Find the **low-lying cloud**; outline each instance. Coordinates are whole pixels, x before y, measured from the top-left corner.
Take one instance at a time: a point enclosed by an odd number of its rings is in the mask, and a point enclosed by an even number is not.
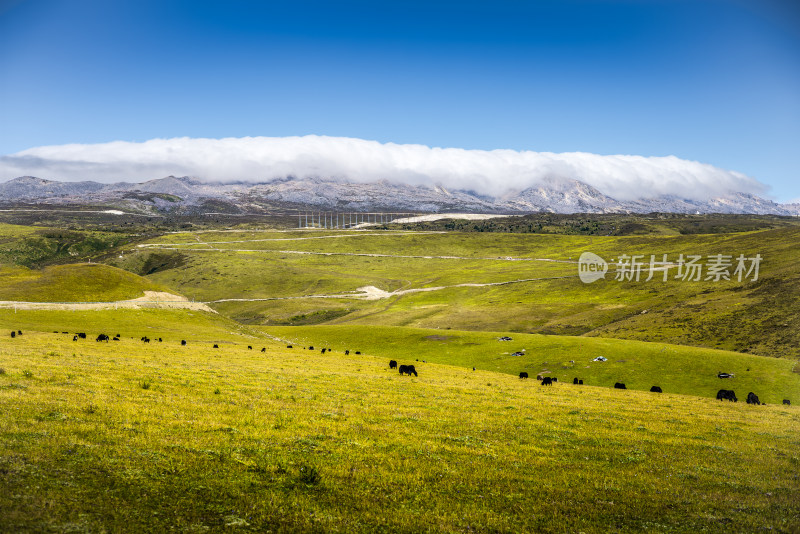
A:
[[[262,182],[287,176],[333,178],[353,182],[371,182],[381,180],[417,185],[439,185],[452,189],[462,189],[493,196],[566,179],[579,180],[618,200],[633,200],[668,195],[701,200],[734,192],[763,193],[767,186],[744,174],[674,157],[648,157],[624,155],[605,156],[588,153],[557,153],[505,150],[471,150],[386,143],[341,137],[306,136],[281,138],[259,137],[213,139],[199,138],[155,139],[140,143],[120,141],[100,144],[74,144],[38,147],[0,157],[0,181],[26,175],[64,181],[141,182],[170,175],[196,177],[203,180]]]

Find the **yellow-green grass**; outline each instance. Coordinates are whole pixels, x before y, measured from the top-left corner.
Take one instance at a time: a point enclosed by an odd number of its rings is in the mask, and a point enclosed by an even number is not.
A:
[[[386,368],[386,358],[272,348],[263,354],[235,344],[222,351],[207,347],[143,346],[137,341],[75,344],[56,334],[0,338],[0,496],[0,530],[5,532],[132,531],[497,532],[596,532],[625,531],[794,532],[800,529],[800,411],[794,406],[752,406],[687,396],[559,385],[548,388],[499,373],[427,363],[418,377],[402,377]]]
[[[752,232],[718,235],[603,237],[546,235],[432,233],[318,232],[207,232],[199,234],[172,234],[153,241],[163,243],[182,243],[215,242],[211,251],[192,251],[188,245],[177,251],[139,250],[118,264],[131,269],[152,254],[177,254],[183,267],[156,272],[148,278],[199,300],[238,298],[270,299],[288,297],[292,299],[213,304],[221,312],[242,322],[268,324],[366,324],[591,335],[694,345],[798,359],[800,348],[800,262],[795,244],[800,240],[800,228],[792,227]],[[672,278],[664,283],[658,275],[646,282],[646,269],[640,281],[616,281],[610,273],[607,279],[584,285],[578,278],[576,260],[582,251],[592,251],[609,260],[621,254],[643,254],[647,263],[651,254],[677,260],[679,254],[763,256],[758,280],[689,282]],[[343,299],[295,298],[349,292],[367,284],[390,290],[555,277],[563,278],[522,282],[501,286],[452,288],[440,291],[408,294],[378,301]],[[369,253],[408,256],[463,256],[471,259],[346,256]],[[566,263],[497,260],[508,257],[556,259]],[[294,250],[335,255],[285,254],[279,250]],[[329,235],[345,237],[300,240]],[[280,239],[284,241],[257,241],[261,239]]]
[[[0,300],[31,302],[106,302],[136,298],[144,295],[144,291],[165,291],[164,286],[121,269],[102,264],[87,263],[46,267],[41,270],[31,270],[24,267],[12,267],[0,268]]]
[[[648,391],[655,384],[667,392],[714,398],[719,389],[733,389],[742,402],[751,391],[757,394],[763,403],[780,403],[786,398],[800,403],[800,362],[785,359],[769,358],[726,351],[667,344],[605,338],[488,332],[461,331],[399,327],[313,325],[297,327],[262,327],[263,331],[299,346],[329,347],[339,351],[359,351],[383,357],[386,364],[391,358],[401,363],[411,363],[424,369],[427,364],[445,364],[517,375],[524,370],[532,379],[538,375],[556,377],[559,381],[571,383],[576,377],[588,385],[611,387],[617,382],[625,383],[627,388]],[[718,372],[733,373],[732,379],[718,379]],[[592,361],[599,356],[607,358],[605,362]],[[499,341],[504,336],[512,337],[512,341]],[[511,355],[524,350],[524,355]]]
[[[210,345],[214,343],[263,344],[271,341],[264,334],[213,312],[179,309],[96,310],[82,311],[58,310],[24,310],[0,309],[0,337],[9,337],[12,331],[22,331],[25,338],[37,334],[41,340],[51,339],[46,334],[57,332],[66,339],[71,340],[76,332],[84,332],[91,339],[78,341],[75,348],[88,342],[95,343],[94,339],[101,333],[111,336],[118,334],[124,339],[135,339],[140,346],[140,338],[145,336],[151,339],[163,338],[162,343],[178,343],[182,340]]]

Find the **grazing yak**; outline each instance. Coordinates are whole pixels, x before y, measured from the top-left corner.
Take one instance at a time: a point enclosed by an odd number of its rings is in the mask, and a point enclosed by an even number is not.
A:
[[[213,348],[217,349],[218,347],[219,349],[218,345],[219,344],[215,344],[214,343]]]
[[[417,372],[414,365],[400,365],[399,368],[399,374],[403,375],[404,374],[418,376]]]
[[[529,377],[528,373],[523,371],[519,373],[519,378],[521,379],[525,379],[529,378]]]
[[[86,339],[86,333],[80,332],[82,333],[77,333],[77,337],[80,339]]]
[[[313,346],[309,346],[309,350],[314,350],[314,347]]]
[[[791,405],[791,403],[789,399],[783,399],[783,401],[782,401],[784,405]]]
[[[761,404],[757,395],[752,392],[749,392],[747,397],[746,400],[747,404],[752,404],[759,405]]]
[[[293,348],[293,345],[290,344],[285,347],[290,349]]]
[[[116,336],[111,339],[115,341],[120,341],[120,338],[117,336]]]
[[[266,352],[266,348],[264,347],[262,347],[261,352]]]
[[[658,386],[652,386],[650,390],[650,392],[662,393],[663,392],[661,388]]]
[[[542,380],[541,385],[544,386],[551,386],[553,383],[553,379],[550,377],[544,377]]]
[[[15,338],[16,337],[16,333],[15,331],[11,331],[11,338]]]
[[[252,350],[252,346],[248,345],[248,350]]]
[[[110,339],[108,335],[104,334],[101,334],[97,336],[96,341],[99,342],[103,341],[108,342],[109,340]]]
[[[395,360],[390,360],[389,365],[390,369],[396,369],[398,364],[397,363]]]
[[[738,400],[733,390],[722,389],[718,391],[717,396],[716,395],[717,400],[726,400],[734,402],[737,402]]]
[[[17,330],[17,335],[21,336],[22,335],[22,331],[21,330]]]
[[[349,355],[350,351],[349,350],[345,350],[345,355]]]
[[[355,354],[357,355],[361,355],[361,352],[360,351],[356,351]]]
[[[581,378],[578,382],[579,385],[583,385],[583,381]]]
[[[626,385],[623,383],[617,382],[614,384],[614,388],[619,389],[626,389]]]
[[[321,354],[325,354],[327,349],[326,348],[322,348],[321,350]]]
[[[186,340],[181,340],[181,344],[182,346],[186,346],[187,343]]]
[[[149,343],[150,341],[150,339],[146,336],[144,336],[140,338],[142,342]]]

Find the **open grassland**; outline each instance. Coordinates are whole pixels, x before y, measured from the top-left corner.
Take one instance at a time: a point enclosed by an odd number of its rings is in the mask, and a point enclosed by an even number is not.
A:
[[[402,377],[387,368],[385,356],[311,352],[266,343],[267,351],[248,350],[242,337],[232,336],[222,349],[211,349],[200,323],[189,317],[185,329],[189,345],[182,348],[166,329],[160,334],[170,342],[145,344],[125,336],[119,343],[73,342],[65,335],[30,331],[15,338],[0,336],[0,531],[29,532],[113,531],[532,532],[674,531],[679,532],[797,532],[800,527],[800,410],[795,406],[750,406],[688,396],[559,384],[549,388],[500,373],[427,363],[417,377]],[[134,329],[158,323],[150,319],[129,319]]]
[[[784,398],[800,403],[800,362],[703,348],[615,339],[495,332],[478,332],[396,327],[333,326],[316,325],[299,327],[262,327],[267,332],[300,347],[332,348],[338,351],[359,351],[404,363],[412,363],[422,370],[429,364],[444,364],[516,375],[525,370],[532,379],[538,375],[556,377],[559,381],[571,383],[575,377],[583,380],[584,384],[611,388],[617,382],[625,383],[627,388],[647,391],[656,384],[666,392],[715,398],[718,389],[734,389],[742,402],[750,391],[755,392],[763,403],[781,403]],[[718,372],[732,373],[733,378],[718,379]],[[592,361],[599,356],[606,357],[607,361]],[[499,337],[512,337],[512,341],[500,341]]]
[[[356,231],[224,232],[175,233],[160,237],[114,261],[114,265],[147,275],[152,280],[199,301],[225,301],[212,304],[218,311],[243,323],[271,325],[342,324],[401,326],[612,337],[700,346],[795,359],[800,358],[800,258],[796,244],[800,241],[800,229],[795,224],[779,228],[737,233],[657,236],[600,237],[596,236],[483,233],[432,233]],[[647,281],[650,256],[661,262],[665,253],[671,262],[683,256],[698,255],[705,261],[714,254],[762,258],[757,281],[753,275],[735,279],[689,281],[675,278],[673,269],[665,282],[660,271]],[[577,276],[577,258],[586,251],[600,255],[611,264],[606,279],[584,285]],[[614,262],[622,255],[641,255],[645,265],[639,280],[615,280]],[[353,296],[359,287],[374,286],[387,292],[426,288],[431,291],[391,295],[386,299],[366,301]],[[507,285],[467,286],[463,284],[503,284]]]

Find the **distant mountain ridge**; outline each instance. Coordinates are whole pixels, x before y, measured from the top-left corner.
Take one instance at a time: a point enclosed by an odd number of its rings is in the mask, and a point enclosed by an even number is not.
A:
[[[688,213],[744,213],[800,216],[800,204],[781,204],[747,193],[734,193],[701,201],[673,196],[661,196],[630,201],[619,201],[578,180],[554,179],[544,184],[518,191],[507,192],[494,197],[463,190],[449,190],[440,186],[411,185],[394,183],[383,180],[365,183],[356,183],[333,179],[288,177],[259,183],[242,182],[224,183],[205,182],[196,178],[171,176],[139,183],[60,182],[24,175],[0,184],[0,203],[101,204],[141,212],[198,213],[223,210],[233,213],[261,212],[275,208],[335,210],[342,211],[383,211],[517,213],[540,212],[568,213],[663,212]]]

